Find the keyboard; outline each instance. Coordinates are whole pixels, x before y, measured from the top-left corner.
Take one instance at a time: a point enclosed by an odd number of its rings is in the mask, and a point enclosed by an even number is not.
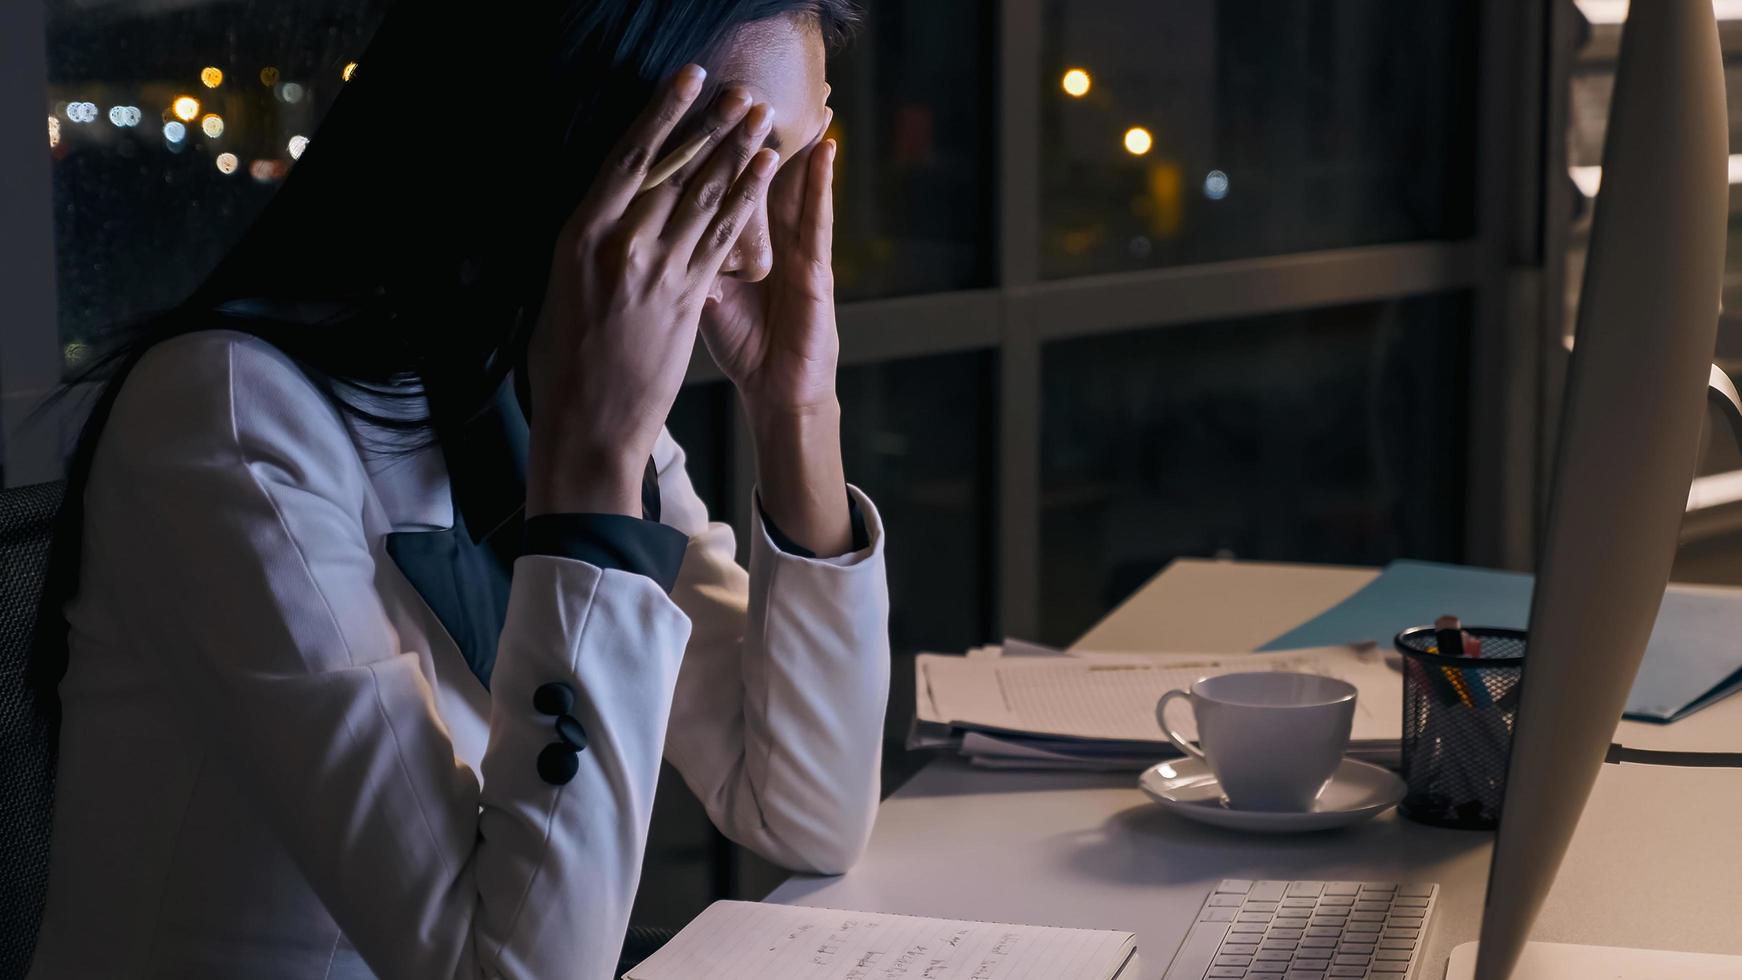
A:
[[[1437,897],[1438,885],[1334,881],[1267,881],[1223,880],[1208,897],[1165,974],[1164,980],[1215,980],[1241,978],[1260,980],[1340,980],[1357,977],[1372,980],[1415,980]]]

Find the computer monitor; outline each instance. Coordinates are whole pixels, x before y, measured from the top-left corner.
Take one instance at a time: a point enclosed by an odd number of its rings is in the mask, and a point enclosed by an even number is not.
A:
[[[1511,979],[1537,914],[1557,872],[1612,738],[1653,626],[1672,564],[1699,444],[1719,310],[1728,212],[1727,119],[1722,58],[1711,0],[1654,0],[1632,4],[1622,40],[1542,546],[1538,565],[1520,710],[1510,759],[1507,793],[1490,872],[1475,973],[1476,980]]]

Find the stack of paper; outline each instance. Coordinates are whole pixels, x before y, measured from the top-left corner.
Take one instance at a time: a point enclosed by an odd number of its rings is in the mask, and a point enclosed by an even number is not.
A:
[[[625,980],[690,980],[705,977],[721,980],[893,980],[1118,980],[1135,957],[1135,938],[1133,933],[936,919],[922,917],[728,901],[715,902],[654,955],[625,974]]]
[[[1401,675],[1396,657],[1370,644],[1253,654],[1125,654],[1065,653],[1011,640],[1002,648],[981,648],[963,656],[921,654],[916,660],[916,720],[909,748],[953,748],[977,765],[998,768],[1138,770],[1177,754],[1154,716],[1155,703],[1169,690],[1188,688],[1197,678],[1214,674],[1261,670],[1310,672],[1347,680],[1359,690],[1350,754],[1393,764],[1399,752],[1402,708]],[[1183,706],[1168,717],[1178,732],[1195,741],[1194,720]]]

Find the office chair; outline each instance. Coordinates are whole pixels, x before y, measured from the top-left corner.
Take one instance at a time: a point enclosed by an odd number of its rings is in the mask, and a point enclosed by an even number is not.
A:
[[[33,632],[52,539],[53,526],[65,484],[56,482],[0,490],[0,740],[0,864],[0,978],[21,978],[29,968],[45,899],[55,774],[56,737],[53,713],[40,699],[30,677]]]

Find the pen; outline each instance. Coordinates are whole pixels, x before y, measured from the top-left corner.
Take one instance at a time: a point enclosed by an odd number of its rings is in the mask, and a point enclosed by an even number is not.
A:
[[[652,168],[636,193],[637,197],[665,182],[692,160],[708,142],[710,134],[704,132],[678,148],[661,160]]]
[[[1444,615],[1437,618],[1435,624],[1437,648],[1442,655],[1450,657],[1479,656],[1479,647],[1473,653],[1457,616]],[[1466,677],[1463,670],[1451,667],[1441,668],[1457,690],[1461,699],[1470,707],[1487,706],[1489,702],[1485,685],[1481,684],[1479,675],[1473,678]]]

